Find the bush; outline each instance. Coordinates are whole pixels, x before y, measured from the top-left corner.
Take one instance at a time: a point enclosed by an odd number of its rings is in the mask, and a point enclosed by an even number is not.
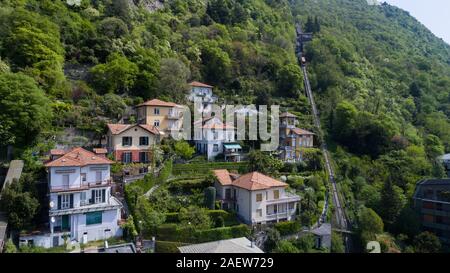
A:
[[[162,224],[157,229],[157,237],[161,240],[166,241],[170,241],[188,243],[199,243],[235,238],[242,237],[246,237],[250,235],[250,230],[248,226],[244,224],[239,225],[230,227],[226,227],[216,228],[201,230],[197,230],[191,227],[182,227],[176,224]]]
[[[223,210],[208,210],[207,212],[209,216],[214,223],[217,223],[218,219],[218,218],[222,218],[225,226],[234,226],[239,224],[239,222],[237,221],[235,213],[228,212]],[[167,213],[165,214],[166,218],[166,223],[179,223],[178,214],[180,213],[176,212],[171,212],[173,213]]]
[[[175,164],[173,167],[173,174],[178,175],[178,174],[193,173],[206,173],[211,170],[218,169],[238,170],[244,168],[248,166],[248,162],[211,162],[207,163],[199,163],[179,164]]]
[[[299,222],[297,221],[287,221],[285,222],[280,222],[275,224],[274,227],[279,232],[281,236],[284,236],[296,233],[300,231],[301,230],[301,226]]]

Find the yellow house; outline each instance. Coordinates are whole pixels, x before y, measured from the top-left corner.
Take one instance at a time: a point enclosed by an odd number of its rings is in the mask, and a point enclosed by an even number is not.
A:
[[[170,130],[179,130],[182,125],[182,107],[172,102],[167,102],[160,100],[156,99],[152,99],[136,106],[137,118],[138,124],[146,124],[151,126],[155,126],[159,130],[166,133],[165,135],[169,135]]]
[[[281,159],[287,161],[302,161],[302,149],[307,148],[314,148],[314,136],[315,134],[309,131],[295,127],[298,123],[296,116],[288,112],[280,114],[280,141]]]

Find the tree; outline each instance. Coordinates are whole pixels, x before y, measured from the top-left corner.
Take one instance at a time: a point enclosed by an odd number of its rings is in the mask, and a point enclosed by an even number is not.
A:
[[[332,231],[331,238],[331,252],[334,253],[345,253],[345,248],[344,243],[342,237],[339,233],[333,232]]]
[[[272,174],[280,170],[283,166],[284,165],[282,161],[267,154],[261,151],[257,150],[252,150],[248,155],[248,162],[249,160],[248,170],[251,172],[256,171],[261,172],[267,174]]]
[[[17,253],[17,248],[14,244],[12,240],[13,239],[8,239],[5,244],[4,247],[4,253]]]
[[[214,210],[215,208],[215,203],[216,191],[215,187],[208,187],[205,191],[205,203],[206,207],[210,209],[210,210]]]
[[[377,234],[383,233],[384,225],[382,220],[376,213],[376,212],[369,208],[362,207],[359,211],[358,216],[358,232],[364,246],[368,241],[375,239]]]
[[[122,223],[121,229],[122,228],[124,232],[124,237],[128,239],[129,240],[134,240],[134,239],[138,234],[134,221],[133,217],[131,214],[123,225]]]
[[[0,59],[0,73],[3,73],[10,72],[10,68],[8,64],[1,60],[1,57]]]
[[[99,24],[98,27],[98,32],[103,35],[111,39],[115,38],[119,38],[127,34],[128,34],[128,30],[127,26],[121,19],[112,17],[111,17],[103,19]]]
[[[8,217],[8,221],[12,229],[17,230],[21,230],[32,226],[32,221],[36,215],[39,207],[39,201],[33,196],[31,192],[24,191],[23,187],[24,183],[20,181],[14,181],[9,185],[2,191],[0,202],[0,208],[5,211]]]
[[[275,253],[300,253],[299,249],[297,247],[296,248],[294,244],[287,240],[284,240],[280,241],[273,251]]]
[[[148,234],[155,234],[156,228],[160,225],[164,223],[166,219],[164,213],[154,210],[151,206],[148,200],[145,196],[139,198],[135,211],[136,218],[138,225],[137,225],[140,230]]]
[[[197,229],[207,229],[211,227],[212,226],[212,222],[210,217],[208,214],[206,209],[195,206],[190,206],[187,208],[181,208],[179,214],[179,220],[181,224],[182,225],[186,227],[191,227]]]
[[[303,78],[302,73],[298,65],[293,64],[289,64],[282,67],[280,71],[278,72],[277,83],[279,94],[282,96],[286,96],[292,98],[297,98],[300,94],[299,90],[303,90]]]
[[[381,192],[380,209],[380,214],[387,223],[392,224],[400,213],[406,202],[405,197],[401,188],[395,185],[389,180],[385,182],[385,183],[383,188]]]
[[[52,116],[52,110],[50,106],[50,101],[45,95],[43,91],[38,87],[33,79],[20,73],[15,74],[11,73],[2,73],[0,76],[0,138],[0,146],[10,145],[19,146],[27,146],[33,144],[37,139],[41,132],[45,130],[49,127]]]
[[[269,228],[266,233],[266,240],[264,244],[265,251],[268,252],[269,252],[276,248],[279,243],[281,239],[281,237],[279,231],[274,228]]]
[[[298,248],[301,253],[306,253],[311,252],[311,251],[315,246],[315,238],[313,234],[309,233],[298,238],[294,243],[294,245]]]
[[[143,190],[140,186],[133,183],[129,184],[131,185],[126,185],[125,191],[126,193],[128,206],[130,206],[132,212],[137,206],[137,205],[140,195],[141,197],[144,193]]]
[[[219,47],[216,42],[212,41],[206,41],[201,48],[201,58],[203,66],[202,69],[203,74],[208,82],[217,84],[226,83],[231,75],[231,60],[227,52],[226,52]]]
[[[113,53],[107,58],[107,63],[94,66],[91,70],[91,84],[102,92],[105,93],[111,93],[115,92],[120,94],[127,93],[134,85],[137,75],[139,71],[137,65],[130,61],[124,56],[117,53]]]
[[[396,220],[394,227],[395,232],[398,234],[404,234],[408,236],[410,238],[412,238],[417,235],[420,231],[421,224],[420,220],[420,216],[416,213],[416,211],[408,207],[405,207],[400,213]]]
[[[442,247],[439,238],[431,232],[426,231],[421,233],[414,238],[414,248],[415,252],[420,253],[438,253],[440,252]]]
[[[159,90],[165,95],[175,100],[176,101],[183,102],[187,93],[188,89],[187,81],[190,77],[191,74],[189,69],[181,60],[174,58],[170,58],[166,59],[161,59],[161,67],[159,73]]]
[[[109,93],[101,97],[100,106],[106,116],[115,120],[119,120],[122,116],[124,113],[127,106],[123,99],[118,95]]]
[[[177,156],[178,156],[186,160],[192,158],[192,157],[195,152],[195,151],[194,147],[190,146],[186,141],[182,140],[183,141],[177,141],[174,145],[174,150]]]

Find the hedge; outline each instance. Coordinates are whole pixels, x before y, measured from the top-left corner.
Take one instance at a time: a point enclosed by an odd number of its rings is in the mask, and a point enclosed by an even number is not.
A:
[[[238,219],[237,221],[235,213],[228,212],[223,210],[208,210],[208,214],[211,218],[211,220],[215,223],[219,217],[222,217],[225,223],[225,226],[234,226],[239,224]],[[165,214],[166,218],[166,223],[179,223],[178,217],[179,213],[175,212],[171,212],[173,213],[167,213]]]
[[[301,226],[299,222],[297,221],[287,221],[283,222],[280,222],[275,224],[274,227],[277,231],[278,230],[281,236],[290,235],[296,233],[297,233],[301,230]]]
[[[178,164],[174,164],[173,169],[173,173],[176,174],[183,174],[188,172],[201,173],[205,173],[211,170],[218,169],[238,170],[242,168],[246,168],[249,164],[246,162],[210,162],[206,163],[200,163]]]
[[[212,184],[212,183],[204,178],[198,178],[194,179],[188,179],[173,181],[171,181],[169,185],[169,189],[171,192],[189,194],[194,189],[203,189],[213,185]]]
[[[180,227],[176,224],[166,224],[160,225],[157,229],[157,236],[158,240],[177,242],[190,243],[200,243],[234,238],[241,237],[246,237],[250,235],[250,230],[248,226],[244,224],[239,225],[230,227],[215,228],[211,229],[203,230],[197,230],[190,228]]]

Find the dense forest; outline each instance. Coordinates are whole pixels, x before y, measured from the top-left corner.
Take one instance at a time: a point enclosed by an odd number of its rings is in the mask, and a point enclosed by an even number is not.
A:
[[[57,143],[64,129],[70,127],[100,137],[105,131],[107,122],[120,121],[131,106],[150,98],[157,98],[183,103],[190,79],[202,81],[215,86],[215,92],[223,102],[249,104],[277,104],[297,115],[303,128],[314,130],[307,100],[303,92],[303,78],[295,57],[295,21],[301,21],[305,31],[314,33],[314,39],[305,47],[312,88],[315,93],[324,127],[322,132],[332,151],[349,216],[359,230],[362,240],[368,240],[385,230],[409,244],[419,232],[416,216],[409,207],[416,182],[424,177],[443,177],[445,170],[434,160],[437,156],[450,151],[450,46],[434,35],[406,12],[387,4],[370,5],[364,0],[85,0],[78,1],[25,0],[0,0],[0,149],[3,157],[7,146],[14,146],[14,156],[24,158],[28,163]],[[368,225],[370,221],[382,221],[380,225]]]

